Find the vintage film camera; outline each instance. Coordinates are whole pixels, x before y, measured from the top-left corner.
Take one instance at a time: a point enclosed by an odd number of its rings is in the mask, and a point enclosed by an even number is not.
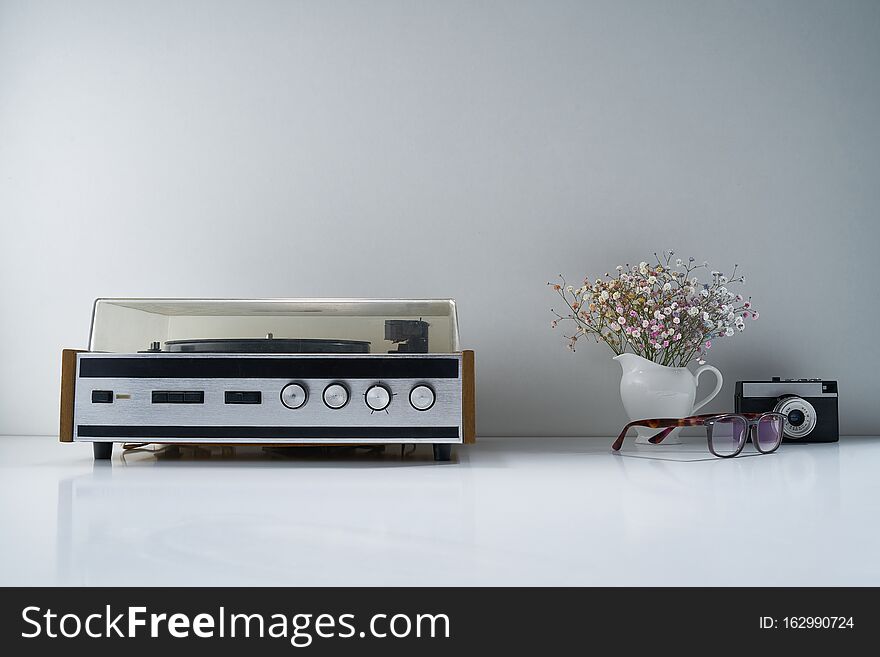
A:
[[[774,377],[769,381],[737,381],[735,389],[735,411],[744,413],[774,411],[785,415],[783,442],[798,443],[837,442],[839,438],[838,407],[838,385],[836,381],[816,379],[782,379]]]

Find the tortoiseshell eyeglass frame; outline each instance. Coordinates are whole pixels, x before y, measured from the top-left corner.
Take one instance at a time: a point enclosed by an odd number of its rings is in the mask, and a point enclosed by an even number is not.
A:
[[[675,428],[693,426],[705,426],[707,430],[707,441],[710,452],[714,455],[721,458],[730,458],[740,454],[749,435],[758,452],[762,454],[768,454],[773,452],[781,445],[785,415],[775,412],[764,412],[766,413],[714,414],[700,415],[677,419],[673,418],[648,419],[632,421],[625,426],[612,446],[612,450],[620,451],[628,430],[633,427],[640,426],[664,429],[647,440],[653,444],[660,444]],[[717,421],[731,418],[739,418],[745,423],[746,428],[735,452],[728,454],[719,454],[714,450],[712,440],[712,428]],[[758,424],[767,417],[777,417],[780,422],[779,438],[775,445],[772,449],[763,449],[757,439]]]

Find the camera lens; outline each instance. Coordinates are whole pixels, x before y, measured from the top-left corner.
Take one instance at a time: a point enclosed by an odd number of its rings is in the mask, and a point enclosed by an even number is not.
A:
[[[815,408],[806,399],[791,395],[780,397],[773,410],[785,416],[784,425],[784,437],[788,439],[802,439],[809,435],[816,426],[817,418]]]

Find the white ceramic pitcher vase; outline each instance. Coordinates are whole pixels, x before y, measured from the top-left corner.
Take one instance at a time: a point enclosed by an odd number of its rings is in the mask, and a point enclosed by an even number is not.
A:
[[[678,418],[690,416],[714,398],[721,389],[723,381],[721,372],[713,366],[703,365],[693,372],[685,367],[670,367],[658,364],[634,354],[624,353],[613,358],[621,365],[623,371],[620,386],[621,399],[630,420],[661,418]],[[717,380],[713,391],[695,405],[698,378],[706,371],[712,372]],[[659,430],[643,427],[636,427],[637,435],[636,443],[649,445],[648,438],[656,434]],[[680,442],[677,429],[664,440],[662,444],[675,444]]]

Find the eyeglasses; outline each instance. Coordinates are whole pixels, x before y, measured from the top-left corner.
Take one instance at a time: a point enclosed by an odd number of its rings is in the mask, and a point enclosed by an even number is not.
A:
[[[766,454],[773,452],[779,447],[782,441],[785,415],[775,412],[758,413],[701,415],[677,419],[649,419],[633,421],[626,425],[612,446],[612,450],[620,451],[627,432],[631,427],[638,426],[653,428],[663,428],[660,432],[648,439],[651,444],[660,444],[676,427],[705,426],[707,431],[707,439],[710,452],[717,457],[726,458],[734,457],[740,454],[749,436],[759,453]]]

